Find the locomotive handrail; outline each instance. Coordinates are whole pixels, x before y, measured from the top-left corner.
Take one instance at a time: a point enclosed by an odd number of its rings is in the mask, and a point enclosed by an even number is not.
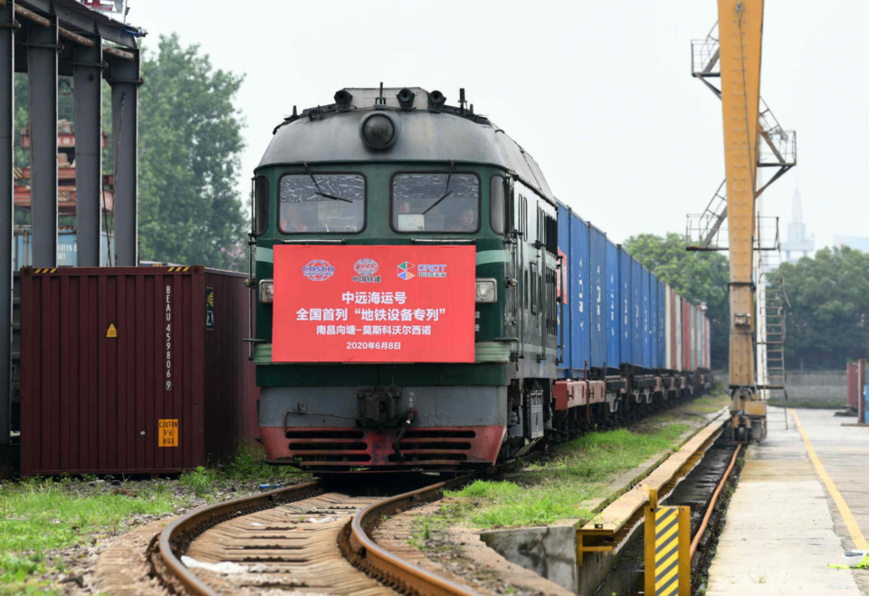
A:
[[[477,239],[470,238],[411,238],[412,243],[442,244],[475,244]]]
[[[310,239],[282,239],[279,241],[283,244],[297,244],[301,245],[310,244],[343,244],[346,242],[345,239],[322,239],[312,238]]]

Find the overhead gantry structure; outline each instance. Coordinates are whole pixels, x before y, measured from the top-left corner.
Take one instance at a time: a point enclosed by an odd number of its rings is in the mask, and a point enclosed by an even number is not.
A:
[[[0,0],[0,446],[10,443],[13,386],[12,377],[13,281],[12,262],[14,199],[14,116],[15,110],[14,73],[26,73],[29,97],[31,214],[32,218],[32,266],[52,268],[57,264],[58,207],[58,85],[60,77],[72,77],[75,127],[76,225],[78,262],[79,266],[102,266],[100,250],[103,179],[101,139],[102,79],[111,87],[112,165],[114,196],[114,217],[113,224],[116,266],[137,266],[137,170],[138,88],[141,83],[138,40],[146,31],[110,17],[76,0]]]
[[[730,307],[730,336],[729,367],[733,436],[736,441],[762,440],[766,434],[766,397],[771,389],[784,391],[784,295],[777,255],[780,250],[777,217],[770,221],[757,215],[756,202],[761,193],[796,164],[796,134],[783,129],[760,96],[761,55],[764,0],[718,0],[719,21],[706,38],[692,43],[692,73],[720,98],[722,105],[726,176],[702,215],[689,216],[686,232],[687,249],[692,250],[728,250],[730,259],[729,303]],[[776,169],[766,182],[758,183],[758,167]],[[759,350],[756,364],[755,346]]]

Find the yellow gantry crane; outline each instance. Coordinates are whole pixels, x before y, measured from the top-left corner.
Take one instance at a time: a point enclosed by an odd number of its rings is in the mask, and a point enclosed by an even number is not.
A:
[[[784,131],[760,96],[761,51],[764,1],[760,0],[718,0],[719,22],[705,40],[692,42],[692,72],[722,100],[726,177],[702,215],[689,217],[686,237],[688,250],[729,250],[730,264],[729,302],[730,306],[730,387],[732,394],[731,415],[734,441],[763,440],[766,434],[766,397],[770,390],[784,390],[784,341],[783,290],[772,288],[761,293],[762,305],[755,302],[757,284],[780,280],[780,271],[769,267],[770,258],[763,259],[763,251],[779,251],[778,225],[764,226],[756,211],[756,200],[769,185],[796,164],[796,135],[791,131]],[[768,181],[759,184],[758,167],[778,168]],[[755,347],[759,350],[761,372],[755,368]],[[722,246],[722,237],[726,234],[728,247]]]

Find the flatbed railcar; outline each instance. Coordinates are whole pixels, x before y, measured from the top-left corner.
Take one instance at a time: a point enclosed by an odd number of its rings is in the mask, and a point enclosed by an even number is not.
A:
[[[623,249],[554,196],[534,158],[489,120],[468,108],[463,95],[458,107],[448,106],[442,93],[418,88],[388,89],[341,89],[331,104],[294,113],[278,126],[253,178],[251,284],[254,289],[252,355],[261,392],[258,423],[269,460],[315,471],[453,469],[487,466],[525,452],[546,437],[565,440],[589,428],[636,416],[710,388],[708,325],[703,308],[683,299]],[[421,300],[438,291],[451,307],[442,309],[403,308],[412,296]],[[403,254],[444,254],[441,264],[413,262]],[[352,324],[353,316],[386,323],[388,318],[422,324]],[[340,295],[335,309],[327,301]]]

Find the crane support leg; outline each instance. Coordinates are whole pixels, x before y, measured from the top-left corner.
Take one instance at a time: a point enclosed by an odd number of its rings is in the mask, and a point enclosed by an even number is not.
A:
[[[766,403],[761,400],[756,388],[753,347],[754,319],[754,271],[755,205],[757,178],[758,133],[763,0],[718,0],[722,106],[725,154],[728,228],[730,247],[730,385],[732,393],[731,413],[734,439],[740,442],[762,438],[765,428]]]

